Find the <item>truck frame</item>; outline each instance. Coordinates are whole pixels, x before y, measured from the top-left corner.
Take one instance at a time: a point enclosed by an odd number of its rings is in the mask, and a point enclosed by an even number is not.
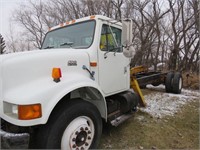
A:
[[[168,72],[170,73],[153,72],[149,72],[143,67],[130,68],[130,61],[133,56],[134,50],[132,43],[132,20],[126,19],[121,22],[100,15],[96,15],[74,20],[68,21],[50,29],[46,35],[41,49],[29,52],[22,52],[0,56],[0,115],[2,122],[1,128],[7,132],[17,134],[26,132],[30,133],[30,138],[29,147],[43,149],[61,149],[65,150],[86,149],[92,149],[97,148],[102,132],[102,121],[107,122],[116,127],[132,116],[136,111],[138,106],[146,107],[146,104],[139,86],[143,86],[149,83],[156,85],[161,84],[165,84],[167,92],[180,93],[182,88],[182,77],[180,73]]]

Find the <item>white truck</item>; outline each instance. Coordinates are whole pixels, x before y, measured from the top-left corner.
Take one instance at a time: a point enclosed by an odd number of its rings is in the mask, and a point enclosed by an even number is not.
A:
[[[44,41],[40,50],[10,54],[0,56],[0,113],[2,129],[12,133],[21,133],[26,132],[30,133],[30,140],[29,144],[30,148],[71,150],[97,148],[102,131],[102,120],[116,126],[132,116],[138,106],[139,98],[138,94],[130,90],[130,59],[133,55],[133,47],[131,46],[132,34],[132,23],[129,19],[121,22],[99,15],[95,15],[63,23],[50,29],[46,35]]]

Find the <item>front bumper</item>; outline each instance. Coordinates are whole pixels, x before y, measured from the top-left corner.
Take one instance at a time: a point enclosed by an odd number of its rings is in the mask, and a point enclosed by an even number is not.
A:
[[[29,134],[27,133],[17,133],[19,134],[13,133],[9,133],[0,129],[0,134],[1,142],[0,149],[28,149],[29,138]]]

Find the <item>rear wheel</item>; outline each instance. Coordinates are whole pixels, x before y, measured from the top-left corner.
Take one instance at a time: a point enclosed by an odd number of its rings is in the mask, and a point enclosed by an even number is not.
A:
[[[167,74],[165,81],[165,88],[167,93],[173,92],[173,88],[172,87],[174,74],[175,73],[171,72]]]
[[[35,143],[33,148],[48,149],[60,149],[65,150],[88,149],[92,149],[97,148],[101,135],[102,131],[102,122],[100,114],[95,106],[92,104],[83,100],[75,99],[57,111],[53,113],[49,120],[47,124],[39,128],[35,136],[35,138],[33,138],[34,142]]]
[[[173,89],[173,93],[178,94],[180,94],[182,89],[182,85],[183,81],[182,82],[182,77],[181,73],[177,72],[174,74],[174,75],[172,87]]]
[[[160,82],[155,82],[151,84],[154,86],[159,86],[160,84]]]

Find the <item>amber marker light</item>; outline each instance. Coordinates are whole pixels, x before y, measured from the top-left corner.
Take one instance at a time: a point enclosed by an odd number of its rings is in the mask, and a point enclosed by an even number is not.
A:
[[[95,15],[91,16],[90,15],[90,19],[95,19]]]
[[[53,80],[57,83],[60,82],[60,78],[62,77],[61,69],[59,68],[53,68],[52,71],[52,76]]]
[[[29,120],[39,118],[43,117],[42,116],[42,111],[41,104],[35,104],[31,105],[18,105],[18,119],[23,120]]]
[[[76,22],[76,20],[72,20],[71,22],[72,24]]]
[[[68,21],[66,21],[66,25],[69,25],[71,23]]]
[[[96,67],[97,66],[97,62],[90,62],[90,66],[92,67]]]
[[[60,27],[63,27],[64,25],[64,23],[62,23],[61,22]]]

